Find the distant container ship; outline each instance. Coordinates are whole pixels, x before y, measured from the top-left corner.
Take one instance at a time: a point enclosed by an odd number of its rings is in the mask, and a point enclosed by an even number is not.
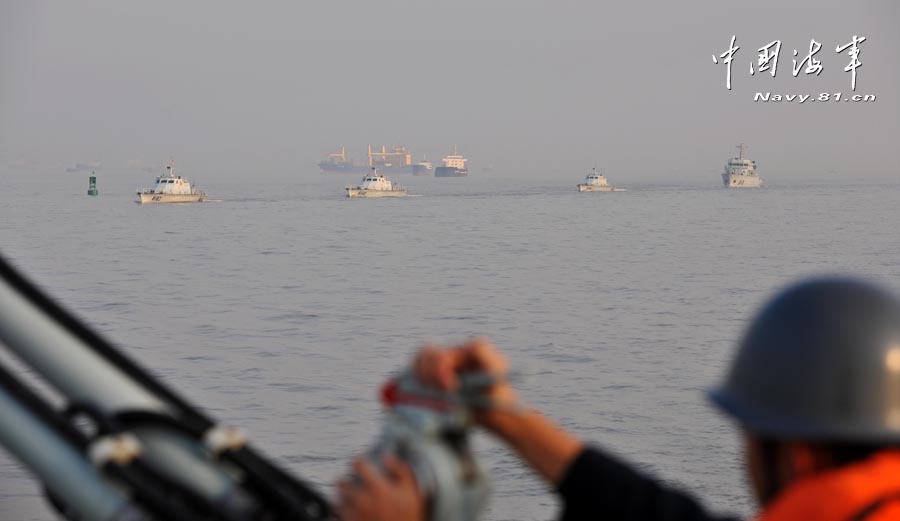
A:
[[[342,173],[358,173],[369,172],[373,167],[384,173],[403,174],[415,173],[415,166],[412,162],[412,156],[404,146],[396,146],[389,150],[383,145],[380,151],[373,151],[372,146],[368,145],[367,164],[363,165],[358,165],[348,158],[342,145],[340,152],[330,154],[317,165],[323,172]]]
[[[458,154],[456,145],[454,145],[454,151],[452,155],[445,156],[443,159],[443,165],[435,168],[435,177],[466,177],[468,174],[466,163],[468,159]]]

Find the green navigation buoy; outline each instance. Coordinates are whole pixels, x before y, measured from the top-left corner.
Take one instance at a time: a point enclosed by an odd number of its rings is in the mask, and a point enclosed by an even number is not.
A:
[[[96,177],[92,171],[92,175],[89,178],[89,188],[87,194],[91,196],[96,196],[100,194],[96,186]]]

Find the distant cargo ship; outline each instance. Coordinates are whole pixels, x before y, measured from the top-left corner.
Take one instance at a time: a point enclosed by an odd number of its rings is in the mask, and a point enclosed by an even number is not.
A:
[[[348,158],[342,145],[340,152],[330,154],[317,165],[323,172],[340,173],[359,173],[368,172],[373,168],[377,168],[382,172],[398,174],[404,174],[415,173],[415,165],[413,165],[410,152],[404,146],[396,146],[389,150],[385,146],[381,146],[381,151],[374,150],[368,145],[367,164],[363,165],[358,165]]]
[[[430,176],[433,170],[433,165],[424,159],[417,163],[412,166],[412,171],[413,175],[418,176]]]
[[[339,152],[328,154],[325,159],[321,161],[318,165],[321,170],[326,172],[349,173],[359,173],[368,171],[368,167],[361,165],[356,165],[350,160],[346,156],[344,147],[342,146]]]
[[[464,177],[468,175],[466,163],[467,162],[466,158],[458,154],[456,145],[454,145],[454,151],[452,155],[445,156],[443,159],[443,165],[436,168],[435,171],[435,177]]]

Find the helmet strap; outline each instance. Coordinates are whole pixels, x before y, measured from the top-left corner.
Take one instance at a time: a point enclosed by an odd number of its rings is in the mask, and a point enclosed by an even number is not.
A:
[[[762,482],[757,484],[759,488],[758,492],[762,504],[767,504],[775,498],[781,490],[782,486],[779,469],[780,462],[779,457],[780,448],[778,442],[770,438],[760,438],[757,440],[762,474],[760,477]]]

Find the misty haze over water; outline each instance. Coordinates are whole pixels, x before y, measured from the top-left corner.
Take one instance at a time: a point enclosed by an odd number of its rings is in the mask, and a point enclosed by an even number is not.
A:
[[[281,3],[272,4],[155,2],[146,4],[92,1],[61,5],[47,2],[6,2],[0,8],[0,171],[36,176],[78,165],[99,164],[107,176],[164,165],[171,156],[207,180],[263,171],[305,173],[326,154],[344,145],[357,160],[365,160],[366,144],[407,145],[418,161],[424,154],[434,163],[457,143],[475,174],[562,180],[595,165],[621,178],[635,181],[702,180],[743,140],[769,177],[812,178],[855,175],[895,176],[894,150],[900,125],[897,19],[900,9],[894,1],[750,2],[727,4],[710,1],[623,4],[519,1],[461,1],[424,4],[413,1]],[[762,104],[751,101],[758,90],[789,94],[850,92],[849,56],[833,52],[856,35],[862,36],[856,93],[878,95],[875,104]],[[783,42],[776,76],[748,73],[758,48],[776,39]],[[792,76],[793,50],[804,56],[813,37],[821,44],[822,74]],[[732,35],[738,38],[730,92],[725,87],[725,66],[710,59],[726,51]]]

